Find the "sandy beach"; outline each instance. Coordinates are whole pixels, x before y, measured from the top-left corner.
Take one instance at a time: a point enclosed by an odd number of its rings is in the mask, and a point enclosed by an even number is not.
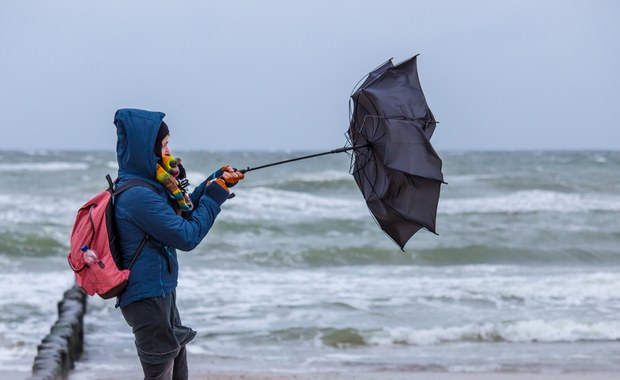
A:
[[[613,380],[620,378],[620,373],[610,371],[606,372],[596,371],[574,371],[570,372],[557,370],[547,369],[514,372],[508,371],[486,372],[476,372],[404,370],[380,370],[363,372],[359,370],[343,371],[335,371],[279,370],[272,370],[268,368],[257,368],[248,363],[244,370],[241,365],[224,368],[211,361],[197,361],[190,358],[189,369],[189,378],[193,380]],[[117,369],[107,363],[99,366],[85,365],[81,362],[76,363],[76,369],[69,374],[69,380],[116,380],[139,379],[144,378],[138,363],[126,357]],[[118,370],[120,366],[125,370]]]
[[[564,373],[550,374],[528,373],[435,373],[431,372],[423,373],[404,373],[383,372],[379,373],[326,373],[304,374],[262,374],[240,373],[208,373],[201,377],[195,379],[224,380],[341,380],[404,380],[408,379],[421,380],[516,380],[576,380],[580,379],[597,380],[617,379],[619,374],[609,373]]]

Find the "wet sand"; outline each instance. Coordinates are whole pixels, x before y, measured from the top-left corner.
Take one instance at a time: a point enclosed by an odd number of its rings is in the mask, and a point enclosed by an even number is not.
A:
[[[308,373],[268,373],[246,372],[228,372],[208,371],[196,373],[190,370],[190,379],[195,380],[613,380],[620,378],[620,373],[577,372],[567,373],[488,373],[457,373],[435,372],[389,372],[355,373],[330,372]],[[92,379],[103,380],[118,380],[132,378],[142,378],[137,372],[129,374],[127,373],[116,376],[92,377]]]
[[[221,367],[221,363],[204,360],[192,360],[190,354],[189,373],[189,379],[194,380],[613,380],[620,379],[620,373],[614,372],[564,372],[540,369],[529,372],[525,370],[521,372],[476,372],[408,371],[386,370],[365,372],[359,371],[331,371],[315,372],[291,369],[287,370],[272,370],[266,367],[258,368],[249,363],[244,367],[244,363],[239,362],[232,366],[228,362],[226,368]],[[96,366],[91,362],[87,365],[78,361],[75,369],[69,376],[69,380],[114,380],[143,379],[143,373],[135,357],[127,357],[119,363],[102,363]]]
[[[326,373],[292,374],[269,374],[247,373],[217,373],[206,373],[193,378],[200,380],[206,379],[213,380],[406,380],[410,379],[417,380],[525,380],[609,380],[620,378],[620,374],[616,373],[496,373],[446,373],[424,372],[388,372],[366,373]]]

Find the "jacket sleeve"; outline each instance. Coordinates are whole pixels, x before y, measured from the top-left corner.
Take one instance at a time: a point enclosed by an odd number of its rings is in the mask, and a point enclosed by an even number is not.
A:
[[[136,187],[126,190],[121,196],[123,205],[130,219],[134,223],[148,235],[171,247],[185,251],[191,250],[199,244],[212,226],[220,211],[220,207],[228,197],[228,192],[218,184],[214,183],[204,187],[204,193],[192,212],[190,217],[186,219],[176,213],[163,197],[146,188]]]
[[[200,199],[203,195],[205,190],[206,184],[207,181],[205,180],[197,187],[194,190],[190,195],[190,199],[191,199],[193,205],[197,205],[199,203]]]

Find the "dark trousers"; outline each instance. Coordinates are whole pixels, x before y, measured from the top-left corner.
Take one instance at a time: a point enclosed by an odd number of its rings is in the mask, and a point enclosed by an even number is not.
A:
[[[151,364],[141,360],[141,364],[144,372],[144,380],[188,380],[188,369],[186,351],[185,346],[183,346],[176,358],[170,360],[166,362],[158,364]]]
[[[135,338],[135,344],[145,376],[145,380],[157,379],[166,380],[186,380],[188,376],[186,353],[185,345],[195,337],[196,332],[190,328],[182,325],[178,310],[176,306],[176,294],[173,292],[165,296],[140,300],[120,308],[126,321],[132,328]]]

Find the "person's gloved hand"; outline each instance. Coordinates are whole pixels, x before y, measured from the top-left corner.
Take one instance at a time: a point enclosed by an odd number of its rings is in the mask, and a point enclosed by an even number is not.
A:
[[[222,177],[226,183],[226,185],[230,188],[236,185],[239,181],[244,179],[244,174],[229,166],[226,166],[227,170],[224,171]]]
[[[225,183],[228,189],[236,185],[240,180],[244,179],[244,174],[231,167],[230,165],[226,165],[212,173],[207,179],[207,181],[211,181],[219,178],[224,180]]]

